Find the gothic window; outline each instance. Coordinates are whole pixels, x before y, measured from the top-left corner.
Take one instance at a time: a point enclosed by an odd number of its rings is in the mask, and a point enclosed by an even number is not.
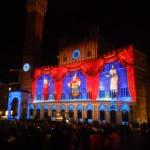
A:
[[[129,95],[127,85],[125,83],[121,85],[121,97],[128,97]]]

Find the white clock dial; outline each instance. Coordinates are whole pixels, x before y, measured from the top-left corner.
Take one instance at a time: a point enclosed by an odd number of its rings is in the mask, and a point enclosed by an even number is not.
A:
[[[73,59],[78,59],[80,56],[80,51],[81,50],[77,49],[73,51],[72,56]]]
[[[30,67],[31,66],[27,63],[26,62],[23,66],[23,71],[27,72],[28,70],[29,72]]]

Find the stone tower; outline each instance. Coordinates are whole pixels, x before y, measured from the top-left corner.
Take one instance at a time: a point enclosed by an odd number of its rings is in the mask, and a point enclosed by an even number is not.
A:
[[[26,22],[26,26],[25,39],[23,53],[23,59],[22,66],[24,66],[21,71],[20,74],[21,91],[22,90],[23,90],[31,92],[31,90],[32,76],[34,67],[36,67],[40,65],[40,56],[42,40],[43,36],[44,22],[44,18],[47,10],[48,0],[27,0],[26,5],[27,13]],[[24,65],[25,64],[27,65]]]

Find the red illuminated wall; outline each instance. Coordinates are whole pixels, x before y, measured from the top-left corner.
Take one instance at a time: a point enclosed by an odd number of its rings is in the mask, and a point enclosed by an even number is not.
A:
[[[48,74],[51,75],[54,80],[54,88],[55,98],[58,102],[61,98],[63,89],[63,80],[66,75],[70,72],[74,71],[81,70],[84,75],[85,75],[86,79],[87,91],[89,97],[93,102],[97,98],[99,87],[99,74],[103,68],[105,64],[110,63],[116,61],[120,62],[122,64],[126,67],[127,72],[127,76],[128,82],[129,92],[134,102],[136,100],[135,81],[134,66],[133,68],[134,60],[134,51],[132,47],[131,46],[127,49],[124,49],[120,51],[114,51],[114,53],[110,53],[109,55],[106,55],[102,58],[95,60],[87,60],[70,64],[64,66],[54,67],[44,67],[35,69],[35,70],[32,87],[32,96],[34,97],[36,93],[36,82],[39,77],[44,74]]]

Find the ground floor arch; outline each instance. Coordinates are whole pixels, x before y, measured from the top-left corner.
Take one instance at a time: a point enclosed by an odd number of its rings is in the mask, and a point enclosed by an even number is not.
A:
[[[122,117],[122,123],[125,124],[123,123],[128,123],[129,122],[129,118],[130,108],[128,104],[124,103],[124,105],[123,103],[121,107]]]
[[[11,107],[12,115],[13,119],[14,118],[18,116],[18,105],[19,101],[18,103],[18,98],[14,98],[12,101]]]
[[[47,120],[48,118],[48,109],[44,109],[44,120]]]
[[[108,106],[108,110],[110,114],[110,123],[113,124],[117,122],[117,113],[116,113],[118,110],[118,108],[116,104],[114,103],[110,103],[109,108]]]
[[[77,107],[77,120],[78,122],[82,122],[83,120],[83,105],[82,104],[78,104]]]
[[[69,115],[69,119],[73,120],[74,116],[74,105],[70,104],[72,105],[69,105],[68,110],[69,110],[69,114],[67,115]]]
[[[8,110],[7,117],[9,119],[25,119],[29,118],[29,107],[31,100],[30,102],[31,98],[31,93],[27,92],[17,91],[11,91],[10,93],[9,91],[8,99],[8,103],[7,112]]]
[[[19,92],[11,92],[9,93],[8,108],[8,118],[17,119],[19,119],[21,115],[21,93]]]
[[[90,123],[93,121],[93,105],[91,104],[87,104],[86,109],[87,114],[86,121]]]
[[[99,118],[100,122],[105,122],[106,118],[106,105],[105,104],[101,104],[98,109],[99,111]]]

